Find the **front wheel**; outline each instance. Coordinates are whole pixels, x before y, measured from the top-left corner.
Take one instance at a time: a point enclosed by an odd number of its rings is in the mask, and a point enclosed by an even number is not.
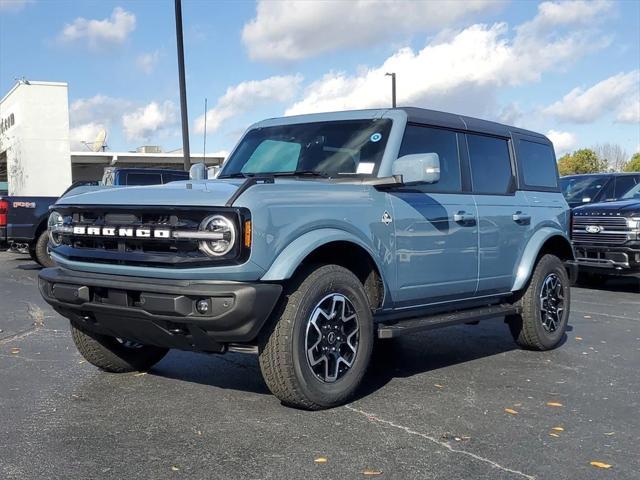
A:
[[[549,350],[558,346],[564,337],[568,321],[570,305],[570,280],[562,261],[554,255],[544,255],[538,262],[527,287],[519,302],[523,313],[506,318],[515,342],[521,347],[534,350]]]
[[[348,402],[361,382],[369,363],[374,339],[372,315],[362,283],[351,271],[336,265],[325,265],[305,270],[295,277],[284,296],[272,326],[261,341],[259,360],[264,379],[272,393],[285,404],[295,407],[316,410],[335,406]]]
[[[162,359],[167,353],[168,349],[154,346],[144,345],[131,341],[87,331],[71,323],[71,331],[73,340],[79,352],[88,362],[105,371],[115,373],[122,373],[136,371],[146,371]]]
[[[42,266],[46,268],[55,266],[55,263],[51,257],[48,246],[49,238],[48,230],[43,231],[37,239],[36,243],[32,253],[30,248],[30,254],[33,259]]]

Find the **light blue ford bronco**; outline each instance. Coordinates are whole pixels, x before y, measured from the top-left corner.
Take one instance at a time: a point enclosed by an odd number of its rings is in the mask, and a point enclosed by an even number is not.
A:
[[[568,233],[571,213],[560,191],[553,145],[544,135],[464,116],[413,108],[398,108],[297,116],[265,120],[250,127],[234,149],[215,180],[193,179],[159,186],[101,190],[63,197],[52,209],[49,224],[51,253],[58,267],[41,270],[38,283],[45,300],[70,321],[73,338],[81,354],[92,364],[111,372],[149,369],[172,348],[217,353],[236,351],[257,353],[263,376],[270,390],[285,404],[310,409],[331,407],[349,401],[363,378],[376,341],[451,325],[504,316],[517,344],[533,350],[553,349],[563,340],[569,314],[570,284],[565,262],[574,259]]]

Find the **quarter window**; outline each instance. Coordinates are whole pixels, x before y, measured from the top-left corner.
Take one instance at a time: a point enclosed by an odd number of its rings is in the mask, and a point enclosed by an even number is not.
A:
[[[470,161],[473,192],[481,194],[505,194],[509,192],[512,180],[512,174],[508,143],[506,140],[498,138],[479,135],[468,134],[467,139]]]
[[[416,186],[420,191],[429,192],[461,192],[461,184],[460,164],[458,151],[457,136],[455,132],[441,129],[425,127],[414,125],[407,125],[399,153],[399,157],[412,154],[437,153],[440,161],[440,180],[433,184],[427,184]]]
[[[524,140],[520,140],[518,154],[519,164],[522,171],[522,179],[525,185],[531,187],[558,188],[557,168],[553,150],[550,145]]]

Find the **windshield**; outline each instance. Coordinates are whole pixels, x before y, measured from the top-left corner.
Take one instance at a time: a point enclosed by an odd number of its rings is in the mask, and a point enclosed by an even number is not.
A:
[[[275,126],[254,129],[248,132],[226,163],[218,179],[233,176],[248,176],[258,174],[282,174],[309,173],[332,177],[357,174],[371,175],[375,173],[383,155],[391,127],[391,119],[380,120],[355,120],[322,122]]]
[[[607,182],[607,177],[590,175],[591,176],[567,177],[561,178],[560,181],[562,192],[567,202],[572,203],[582,203],[583,201],[588,202],[595,198]]]
[[[640,183],[634,187],[624,194],[621,198],[622,199],[640,199]]]

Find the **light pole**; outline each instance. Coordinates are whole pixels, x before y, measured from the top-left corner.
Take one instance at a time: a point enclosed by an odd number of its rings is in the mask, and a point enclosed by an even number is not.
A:
[[[396,108],[396,74],[397,73],[394,72],[390,73],[386,73],[385,76],[390,76],[392,81],[392,108]]]
[[[184,55],[183,36],[182,21],[181,0],[175,0],[175,17],[176,27],[177,49],[178,58],[179,82],[182,130],[184,170],[189,171],[191,164],[189,142],[188,123],[187,104],[185,74]]]

